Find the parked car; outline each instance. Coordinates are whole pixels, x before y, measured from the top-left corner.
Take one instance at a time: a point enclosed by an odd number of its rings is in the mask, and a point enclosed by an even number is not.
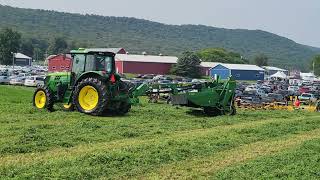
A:
[[[300,101],[307,101],[316,102],[317,100],[317,99],[313,94],[309,93],[304,93],[300,95],[299,98]]]
[[[297,86],[289,86],[288,89],[288,91],[295,92],[299,91],[299,87]]]
[[[43,85],[44,83],[44,79],[43,77],[35,76],[31,76],[27,78],[26,77],[24,84],[26,86],[34,87],[38,85]]]
[[[147,75],[142,75],[141,78],[144,79],[152,79],[157,75],[151,74],[145,74]]]
[[[266,97],[267,95],[267,93],[262,89],[257,89],[257,94],[261,97]]]
[[[259,104],[261,103],[261,99],[255,96],[244,96],[243,98],[242,96],[240,100],[241,104]]]
[[[25,79],[27,78],[23,77],[15,77],[17,78],[12,78],[9,83],[12,85],[24,85]]]
[[[250,85],[252,86],[247,86],[245,89],[245,91],[257,91],[257,90],[256,86]]]
[[[304,86],[299,88],[299,92],[300,94],[307,93],[310,91],[310,88]]]
[[[267,95],[267,100],[268,98],[271,102],[275,101],[279,102],[284,101],[284,97],[280,94],[270,93]]]
[[[316,99],[317,98],[319,101],[320,99],[320,91],[318,90],[316,91],[310,91],[309,93],[314,95]]]
[[[10,81],[8,76],[0,76],[0,84],[9,84]]]

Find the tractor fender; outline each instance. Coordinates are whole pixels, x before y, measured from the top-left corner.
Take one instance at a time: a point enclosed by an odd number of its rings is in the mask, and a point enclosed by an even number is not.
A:
[[[103,82],[107,82],[108,78],[103,74],[100,72],[91,71],[83,73],[83,74],[75,81],[73,86],[75,87],[76,85],[84,79],[87,78],[92,77],[101,79]]]

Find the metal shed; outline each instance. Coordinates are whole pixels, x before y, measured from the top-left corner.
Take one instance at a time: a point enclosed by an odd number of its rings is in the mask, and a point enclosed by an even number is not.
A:
[[[31,66],[32,64],[32,58],[25,55],[21,53],[15,53],[14,56],[14,64],[18,66]]]
[[[220,63],[210,69],[210,76],[213,77],[216,75],[219,75],[221,79],[226,79],[230,76],[233,76],[234,79],[239,80],[264,80],[264,72],[265,70],[255,65],[243,64],[228,64]]]

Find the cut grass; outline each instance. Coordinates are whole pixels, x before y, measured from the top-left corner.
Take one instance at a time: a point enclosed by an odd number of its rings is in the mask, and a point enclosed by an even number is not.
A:
[[[195,178],[204,177],[209,177],[216,173],[216,171],[223,169],[230,166],[256,158],[260,156],[264,156],[272,154],[293,148],[300,145],[309,140],[320,138],[320,129],[315,130],[304,133],[287,136],[286,139],[280,138],[276,138],[272,140],[261,141],[254,143],[247,144],[240,147],[231,149],[226,151],[215,154],[210,157],[194,159],[188,161],[176,163],[161,169],[158,173],[154,173],[147,175],[147,177],[158,178],[175,178],[183,176],[191,179]],[[239,178],[238,175],[242,173],[242,169],[246,169],[247,165],[241,165],[240,167],[230,168],[216,175],[217,177],[225,179],[230,179]],[[259,172],[256,172],[255,165],[259,163],[251,163],[251,169],[246,172],[241,179],[245,179],[252,178],[252,179],[259,178]],[[251,171],[256,173],[255,178],[250,175]],[[261,167],[260,170],[265,170],[267,163],[264,168]],[[318,161],[320,156],[316,156],[318,157],[316,161]],[[318,176],[320,174],[313,174]],[[319,149],[317,150],[319,154]]]
[[[218,179],[310,179],[320,179],[320,138],[318,134],[317,139],[308,140],[308,138],[303,140],[303,143],[295,144],[297,147],[284,150],[284,151],[266,156],[258,157],[256,159],[237,165],[224,169],[216,173],[215,178]]]
[[[123,117],[96,117],[88,116],[75,112],[65,112],[58,110],[52,113],[35,110],[32,106],[32,89],[19,87],[0,86],[0,177],[5,178],[9,177],[18,178],[70,178],[74,179],[93,178],[163,178],[208,177],[215,176],[218,170],[218,178],[228,177],[220,173],[224,170],[242,163],[274,153],[283,151],[301,145],[302,140],[292,145],[277,149],[278,145],[264,148],[271,148],[266,153],[258,154],[251,158],[237,158],[234,154],[246,152],[244,148],[251,145],[278,142],[284,142],[291,141],[293,137],[307,136],[317,131],[320,127],[320,115],[315,113],[275,111],[240,111],[237,116],[207,117],[196,111],[192,111],[187,108],[177,108],[162,104],[147,104],[144,100],[141,106],[134,107],[130,113]],[[233,159],[230,163],[220,169],[211,169],[205,166],[201,166],[203,160],[214,158],[220,154],[225,154],[224,159]],[[318,133],[311,138],[319,137]],[[195,167],[190,171],[185,169]],[[210,161],[213,165],[217,161]]]

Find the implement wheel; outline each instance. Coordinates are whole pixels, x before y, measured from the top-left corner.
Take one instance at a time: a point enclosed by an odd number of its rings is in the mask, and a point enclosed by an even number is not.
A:
[[[226,115],[230,115],[231,116],[236,115],[236,108],[233,104],[227,112],[226,110],[224,114]]]
[[[63,104],[62,107],[64,111],[73,111],[74,109],[74,105],[71,103],[67,104]]]
[[[131,108],[131,104],[127,102],[122,102],[120,106],[120,107],[117,112],[119,115],[123,115],[127,114],[130,110]]]
[[[107,90],[106,84],[101,81],[100,79],[96,78],[86,78],[81,81],[76,87],[73,98],[73,103],[76,107],[78,111],[86,114],[95,115],[97,116],[102,114],[105,110],[107,106],[108,95]]]
[[[209,116],[218,116],[222,114],[221,110],[217,109],[219,108],[213,107],[204,107],[204,113]]]
[[[39,109],[47,109],[49,111],[53,111],[54,97],[52,93],[51,92],[48,87],[44,86],[41,86],[37,87],[34,93],[33,98],[33,106]]]

